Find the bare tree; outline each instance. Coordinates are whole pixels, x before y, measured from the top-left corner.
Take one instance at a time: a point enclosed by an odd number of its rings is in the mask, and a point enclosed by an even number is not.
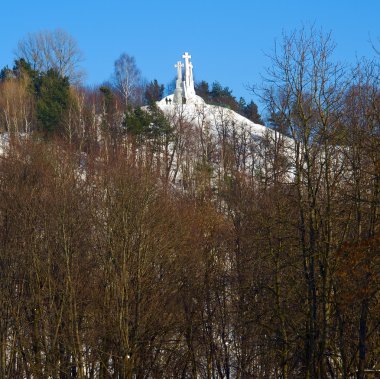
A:
[[[26,76],[19,80],[12,79],[0,83],[0,124],[2,129],[12,134],[17,134],[21,132],[29,132],[32,124],[34,111],[33,99],[28,88],[30,81]]]
[[[267,87],[264,93],[264,98],[273,113],[280,115],[288,127],[294,142],[292,154],[294,175],[295,201],[298,207],[299,249],[299,259],[303,261],[305,284],[304,293],[305,299],[304,359],[305,377],[325,377],[330,362],[328,352],[330,341],[329,331],[331,327],[330,313],[334,263],[336,247],[342,238],[341,231],[334,228],[333,218],[337,210],[333,200],[337,194],[336,186],[344,161],[338,158],[338,127],[342,116],[341,111],[346,83],[344,79],[345,69],[331,60],[335,45],[330,36],[311,28],[308,32],[304,29],[289,36],[284,35],[281,47],[276,46],[272,58],[273,66],[268,70]]]
[[[23,58],[31,64],[34,69],[42,71],[46,71],[50,69],[56,69],[61,76],[67,76],[72,83],[79,80],[83,74],[79,69],[79,65],[83,58],[82,53],[78,47],[77,43],[73,37],[62,29],[57,29],[53,31],[42,31],[34,33],[30,33],[19,42],[16,52],[17,58]]]
[[[128,106],[130,103],[136,96],[138,92],[139,86],[141,82],[141,73],[139,69],[136,64],[135,58],[131,56],[124,52],[114,63],[114,78],[116,87],[121,94],[124,100],[126,106]]]

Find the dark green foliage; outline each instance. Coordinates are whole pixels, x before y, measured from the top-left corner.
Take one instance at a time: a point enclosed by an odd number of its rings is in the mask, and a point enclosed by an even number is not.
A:
[[[31,64],[26,61],[25,59],[21,58],[17,60],[15,60],[15,63],[13,67],[13,72],[15,77],[20,78],[24,75],[26,75],[33,80],[37,79],[38,73],[36,70],[33,70]]]
[[[129,110],[125,115],[123,126],[126,128],[127,132],[142,139],[157,139],[164,136],[169,137],[173,129],[162,111],[158,108],[156,104],[152,103],[147,110],[140,108],[140,107],[133,110]]]
[[[39,129],[45,133],[56,131],[62,126],[62,120],[66,110],[69,106],[70,94],[70,88],[68,78],[60,76],[57,70],[52,69],[46,72],[39,72],[33,69],[29,62],[22,58],[15,61],[12,69],[5,67],[0,71],[0,81],[11,80],[26,81],[28,89],[32,95],[35,106],[37,125]]]
[[[258,108],[256,104],[251,100],[251,102],[240,108],[243,110],[243,115],[250,120],[258,124],[260,124],[264,125],[264,123],[258,111]]]
[[[150,122],[150,118],[149,114],[140,107],[136,108],[136,109],[127,111],[124,119],[123,126],[126,128],[127,132],[133,135],[139,135],[143,134],[146,129],[147,129]]]
[[[232,94],[232,90],[229,89],[229,87],[222,87],[222,85],[218,82],[214,82],[211,89],[210,93],[210,97],[212,101],[216,104],[223,105],[231,108],[231,109],[235,108],[237,104],[235,98]]]
[[[200,81],[195,86],[195,90],[197,94],[204,99],[206,103],[226,107],[233,110],[238,113],[242,115],[252,121],[256,123],[264,125],[264,123],[258,111],[258,107],[252,100],[247,104],[244,98],[241,97],[238,102],[234,95],[233,97],[232,90],[228,87],[223,87],[219,82],[215,82],[212,84],[211,91],[209,88],[209,84],[205,81]]]
[[[197,95],[201,97],[208,103],[210,103],[210,93],[209,86],[208,82],[204,81],[202,81],[195,84],[195,90]]]
[[[8,66],[6,66],[2,68],[0,72],[0,81],[2,81],[13,78],[14,77],[13,72]]]
[[[115,100],[115,96],[111,89],[107,86],[104,85],[100,87],[99,90],[103,95],[104,98],[105,110],[108,115],[109,112],[110,114],[113,109]]]
[[[232,94],[232,90],[229,89],[229,87],[223,87],[219,82],[215,82],[212,84],[211,91],[209,88],[209,84],[205,81],[201,81],[195,85],[195,89],[196,93],[200,96],[209,104],[218,105],[229,108],[235,111],[239,111],[239,105],[235,98]]]
[[[239,108],[241,109],[245,109],[247,106],[246,100],[242,97],[240,97],[239,101],[238,105],[239,103]]]
[[[145,89],[144,96],[145,101],[147,104],[151,104],[162,99],[163,97],[164,90],[164,86],[163,84],[159,84],[157,80],[155,79],[155,80],[150,82],[146,87]]]
[[[109,132],[112,139],[113,139],[114,143],[119,136],[120,136],[123,131],[120,127],[120,112],[118,109],[118,97],[114,90],[109,86],[105,84],[100,87],[99,90],[102,94],[101,109],[101,128],[105,131]]]
[[[32,81],[35,80],[38,75],[37,71],[33,70],[30,64],[22,58],[15,60],[13,68],[11,69],[7,66],[4,67],[0,72],[0,81],[3,81],[8,79],[12,79],[16,78],[19,79],[25,76],[28,76]]]
[[[61,127],[63,115],[68,107],[70,94],[69,89],[69,81],[67,77],[62,78],[56,70],[52,69],[43,74],[40,74],[35,83],[35,88],[37,100],[37,104],[36,113],[39,126],[43,132],[47,133],[55,131]]]
[[[151,112],[152,122],[149,127],[150,131],[149,134],[153,137],[165,136],[169,136],[171,134],[172,130],[172,126],[171,126],[169,121],[161,109],[157,107],[157,106],[154,102],[149,108],[150,114]]]

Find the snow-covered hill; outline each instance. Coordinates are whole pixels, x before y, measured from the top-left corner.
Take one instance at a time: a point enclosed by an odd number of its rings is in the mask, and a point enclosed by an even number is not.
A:
[[[265,137],[263,136],[274,134],[273,130],[262,125],[255,123],[232,110],[221,106],[207,104],[201,97],[196,95],[187,100],[186,103],[178,104],[174,103],[174,95],[172,94],[164,98],[160,101],[156,103],[162,111],[170,118],[181,117],[188,122],[198,125],[207,125],[214,131],[224,127],[243,129],[254,137]]]
[[[167,116],[173,120],[178,120],[179,118],[196,126],[203,128],[207,127],[210,131],[215,133],[228,131],[234,133],[238,128],[240,132],[248,133],[252,137],[261,137],[271,135],[275,133],[273,130],[269,129],[262,125],[253,122],[233,111],[224,107],[207,104],[201,97],[196,95],[194,83],[193,70],[193,64],[190,62],[191,56],[187,51],[182,56],[183,61],[178,61],[175,65],[177,72],[176,86],[173,94],[165,97],[157,103],[159,107]]]

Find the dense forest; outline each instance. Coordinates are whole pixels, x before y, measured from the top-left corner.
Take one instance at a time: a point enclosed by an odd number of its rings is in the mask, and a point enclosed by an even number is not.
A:
[[[380,58],[363,59],[351,68],[334,61],[334,43],[331,36],[311,30],[302,30],[283,36],[272,55],[262,88],[254,89],[266,108],[266,123],[275,131],[257,139],[227,119],[211,132],[207,122],[190,123],[179,107],[175,117],[168,117],[154,103],[164,95],[165,87],[156,80],[145,84],[134,58],[125,53],[115,62],[114,80],[92,89],[82,86],[78,69],[79,51],[74,40],[61,30],[27,36],[20,44],[13,68],[4,67],[0,74],[0,118],[1,138],[0,179],[0,378],[208,378],[310,378],[369,378],[380,372]],[[208,103],[228,107],[256,122],[262,122],[255,103],[235,99],[229,87],[200,81],[195,89]]]

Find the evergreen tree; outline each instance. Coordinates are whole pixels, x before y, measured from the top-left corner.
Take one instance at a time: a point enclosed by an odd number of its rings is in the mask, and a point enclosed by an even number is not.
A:
[[[38,76],[38,72],[32,69],[31,65],[25,59],[21,58],[16,60],[15,61],[13,68],[13,73],[15,77],[20,78],[24,75],[28,75],[32,80],[36,80],[37,76]]]
[[[149,135],[154,138],[158,138],[163,136],[167,137],[171,135],[173,129],[168,119],[165,115],[163,111],[154,103],[150,105],[149,109],[151,116],[151,122],[149,126]]]
[[[0,82],[1,82],[14,77],[13,72],[8,66],[6,66],[2,68],[0,72]]]
[[[114,106],[115,97],[112,91],[108,86],[104,85],[100,87],[99,90],[103,95],[104,99],[104,103],[105,111],[107,114],[112,113]]]
[[[108,130],[111,134],[112,138],[116,138],[121,131],[120,126],[120,120],[118,108],[117,103],[117,94],[107,85],[102,85],[99,89],[103,96],[102,110],[101,123],[103,129]]]
[[[148,139],[158,139],[163,136],[170,136],[172,129],[170,123],[159,107],[153,102],[146,111],[140,107],[134,109],[130,109],[125,115],[123,126],[126,128],[127,132],[137,137],[141,140]]]
[[[123,125],[128,133],[132,135],[137,136],[144,134],[145,129],[147,128],[150,122],[150,118],[148,112],[144,111],[141,107],[137,107],[139,108],[131,109],[126,112],[123,123]]]
[[[264,123],[258,111],[258,108],[256,104],[251,100],[250,103],[243,107],[243,115],[247,118],[255,123],[259,124],[264,125]]]
[[[240,97],[239,101],[238,105],[239,104],[240,111],[244,111],[244,110],[247,106],[246,100],[242,97]]]
[[[164,86],[163,84],[159,84],[157,80],[155,78],[154,81],[152,81],[146,86],[144,94],[145,101],[147,104],[151,104],[162,99],[163,97],[164,90]]]
[[[195,84],[195,91],[197,95],[201,97],[208,103],[210,102],[210,93],[209,86],[208,82],[204,81],[199,82]]]
[[[218,105],[229,108],[233,110],[247,118],[252,121],[256,123],[264,125],[264,123],[258,111],[257,105],[252,101],[247,104],[245,99],[241,96],[238,102],[234,95],[233,97],[232,90],[228,87],[224,87],[218,82],[213,82],[210,91],[209,84],[205,81],[201,81],[196,84],[195,89],[196,93],[205,100],[206,103],[211,104]]]
[[[41,130],[47,133],[59,130],[65,110],[68,108],[69,102],[69,81],[67,77],[61,77],[56,69],[51,69],[44,73],[40,74],[35,83],[35,87],[37,99],[37,110],[36,108],[37,119]]]
[[[228,87],[224,87],[217,81],[212,83],[211,91],[209,88],[209,84],[205,81],[201,81],[195,86],[195,90],[197,94],[204,99],[206,103],[218,105],[226,107],[231,109],[237,111],[239,107],[235,97],[232,94],[232,90]]]
[[[13,68],[11,69],[7,66],[4,67],[0,72],[0,81],[4,81],[4,80],[16,78],[19,79],[27,75],[31,80],[35,80],[37,76],[37,71],[33,70],[30,64],[22,58],[15,60]]]
[[[229,106],[232,102],[236,101],[234,97],[232,96],[232,92],[228,87],[224,87],[223,89],[222,85],[218,82],[213,82],[211,91],[210,92],[210,96],[213,102],[217,104],[225,106]]]

